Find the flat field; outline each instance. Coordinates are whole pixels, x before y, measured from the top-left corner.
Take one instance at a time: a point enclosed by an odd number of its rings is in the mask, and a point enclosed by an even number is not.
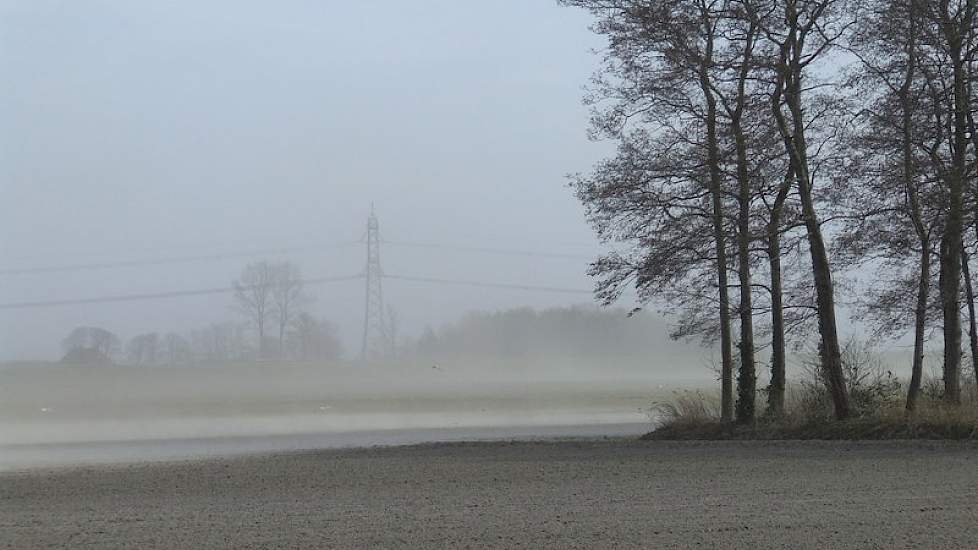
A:
[[[379,430],[640,423],[649,421],[647,410],[652,400],[669,392],[661,382],[634,372],[616,373],[613,368],[578,371],[562,366],[523,364],[475,365],[458,363],[360,365],[352,363],[324,364],[239,364],[208,366],[91,366],[48,364],[0,365],[0,445],[257,436]]]
[[[976,548],[978,534],[978,448],[971,443],[896,442],[645,442],[628,440],[449,444],[293,453],[172,462],[0,473],[0,548],[718,548],[729,549],[808,548],[827,549]]]

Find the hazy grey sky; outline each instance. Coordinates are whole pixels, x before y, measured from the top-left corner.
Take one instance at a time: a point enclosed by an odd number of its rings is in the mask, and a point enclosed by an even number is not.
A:
[[[262,1],[0,0],[0,187],[0,260],[5,268],[138,259],[323,243],[323,247],[292,254],[307,276],[348,275],[362,271],[361,247],[329,248],[326,243],[360,239],[371,201],[375,203],[386,239],[549,251],[582,255],[580,260],[475,254],[439,249],[385,248],[383,260],[387,273],[589,288],[585,265],[598,249],[564,175],[590,167],[608,148],[586,140],[587,109],[581,105],[582,88],[597,65],[587,14],[545,0],[464,0]],[[55,357],[57,341],[76,324],[98,324],[127,337],[141,331],[185,330],[232,317],[229,295],[0,312],[0,358]],[[248,259],[43,274],[0,275],[0,303],[226,286]],[[588,301],[590,297],[389,282],[385,290],[408,332],[447,321],[467,310],[527,305],[541,306]],[[355,342],[361,315],[361,282],[316,287],[315,313],[340,322],[345,340]]]

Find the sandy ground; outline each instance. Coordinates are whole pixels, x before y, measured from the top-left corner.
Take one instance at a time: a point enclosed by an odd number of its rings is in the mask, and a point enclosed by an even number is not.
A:
[[[445,444],[351,450],[333,450],[176,462],[25,471],[0,474],[0,547],[11,548],[798,548],[978,548],[978,445],[946,443],[887,443],[771,442],[679,443],[614,440],[595,441]]]

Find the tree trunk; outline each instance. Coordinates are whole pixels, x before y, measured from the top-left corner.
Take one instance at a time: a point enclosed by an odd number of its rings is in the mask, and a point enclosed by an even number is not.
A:
[[[742,132],[735,127],[737,145],[739,190],[738,195],[739,206],[738,223],[738,269],[740,288],[739,314],[740,318],[740,365],[737,382],[738,394],[736,408],[737,422],[742,424],[751,423],[755,418],[756,386],[755,355],[753,324],[752,286],[750,266],[750,191],[746,145]]]
[[[850,417],[848,393],[844,378],[835,308],[834,291],[830,264],[814,202],[811,175],[809,171],[805,130],[806,124],[802,108],[803,78],[802,46],[799,42],[798,14],[793,3],[788,2],[786,12],[789,31],[782,48],[779,80],[777,90],[782,93],[792,118],[789,124],[780,108],[780,97],[775,95],[774,114],[797,178],[802,205],[803,216],[809,243],[816,297],[818,323],[823,351],[822,365],[828,390],[833,400],[835,416],[840,420]]]
[[[767,414],[775,419],[783,416],[785,405],[786,373],[786,350],[783,302],[783,288],[781,258],[780,229],[782,212],[791,184],[793,174],[790,170],[772,208],[768,228],[768,251],[770,270],[772,341],[771,378],[768,393],[768,401]]]
[[[802,189],[801,196],[810,249],[817,304],[818,324],[824,351],[823,366],[829,391],[832,396],[837,419],[841,420],[847,418],[850,414],[847,389],[844,378],[839,337],[835,312],[834,291],[830,264],[816,213],[809,183],[802,179],[799,184]]]
[[[732,354],[729,299],[729,286],[725,230],[723,225],[722,176],[720,165],[720,155],[717,134],[717,102],[710,86],[708,68],[712,60],[712,40],[708,40],[707,53],[700,67],[700,84],[707,106],[706,122],[707,146],[707,161],[709,172],[709,185],[712,204],[712,218],[716,253],[721,349],[721,418],[723,422],[733,421],[733,358]]]
[[[944,367],[945,401],[954,404],[960,403],[961,334],[960,304],[961,260],[960,252],[963,242],[963,194],[965,183],[965,165],[968,136],[967,122],[969,102],[965,96],[967,87],[966,71],[962,57],[961,39],[953,34],[950,40],[950,55],[953,68],[954,86],[954,148],[952,154],[952,165],[948,183],[948,209],[941,249],[940,280],[944,332]]]
[[[921,386],[923,366],[927,309],[928,304],[931,274],[930,243],[928,239],[923,239],[919,267],[918,291],[915,312],[914,349],[911,378],[908,391],[906,407],[907,411],[912,413],[915,409]]]
[[[279,327],[278,344],[278,354],[280,359],[284,359],[285,357],[284,339],[285,331],[285,324],[280,323]]]
[[[719,311],[721,346],[721,405],[722,421],[727,422],[733,421],[733,364],[728,272],[726,253],[726,241],[723,224],[722,207],[722,193],[718,181],[711,184],[711,191],[713,207],[713,221],[717,260],[717,276],[719,296]],[[719,173],[715,179],[719,180]]]
[[[752,23],[746,34],[743,57],[739,72],[736,99],[736,107],[733,111],[731,119],[731,127],[735,142],[737,162],[738,200],[738,271],[740,287],[740,341],[739,345],[740,357],[740,365],[737,382],[738,390],[736,413],[738,423],[745,424],[752,423],[756,415],[756,374],[753,317],[752,284],[750,262],[751,229],[750,223],[751,190],[747,140],[742,124],[743,115],[746,107],[747,82],[752,64],[753,40],[757,27]]]
[[[962,275],[965,286],[969,323],[970,353],[975,380],[978,381],[978,332],[976,332],[976,312],[973,282],[970,275],[969,257],[963,246],[961,252]]]
[[[904,81],[899,92],[902,121],[902,146],[904,182],[911,209],[910,214],[921,249],[919,261],[917,298],[915,307],[914,344],[911,378],[907,394],[906,409],[911,415],[915,410],[922,382],[927,310],[929,298],[931,271],[931,246],[930,231],[925,224],[916,181],[916,170],[914,158],[914,118],[915,103],[912,98],[912,89],[917,67],[917,50],[918,18],[917,0],[907,0],[907,15],[909,19],[909,30],[906,43],[907,61]]]

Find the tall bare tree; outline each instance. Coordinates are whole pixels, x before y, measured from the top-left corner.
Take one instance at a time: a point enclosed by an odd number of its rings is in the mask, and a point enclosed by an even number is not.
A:
[[[266,330],[266,324],[274,306],[273,295],[275,289],[276,273],[275,267],[269,261],[260,261],[245,265],[238,279],[233,282],[235,306],[253,325],[257,332],[258,356],[261,360],[266,358],[265,338]]]
[[[806,114],[811,67],[824,58],[848,28],[843,0],[784,0],[769,2],[763,11],[756,7],[748,12],[756,20],[766,39],[777,50],[773,66],[773,85],[771,89],[772,110],[784,143],[800,198],[809,243],[825,379],[834,404],[835,416],[840,419],[848,418],[851,411],[844,377],[836,314],[835,293],[831,265],[816,204],[815,176],[812,169],[808,139],[811,120]]]
[[[950,90],[952,109],[948,118],[950,155],[949,162],[942,171],[947,190],[946,215],[940,248],[940,289],[943,317],[945,399],[952,403],[960,403],[961,327],[960,313],[961,303],[960,294],[962,269],[961,254],[965,221],[965,190],[969,176],[968,163],[971,156],[968,152],[972,129],[970,123],[973,102],[971,96],[969,77],[978,49],[975,42],[978,25],[978,2],[974,0],[943,0],[922,3],[929,23],[929,42],[936,44],[942,59],[949,66]]]
[[[737,270],[739,282],[739,365],[737,383],[736,417],[739,423],[750,423],[755,417],[756,383],[752,265],[751,248],[754,240],[752,232],[752,204],[756,196],[756,186],[751,153],[753,134],[759,132],[763,134],[763,124],[748,124],[744,118],[756,114],[750,112],[756,101],[752,84],[756,71],[754,53],[759,35],[759,26],[756,17],[751,17],[745,12],[754,8],[750,3],[726,2],[701,3],[701,25],[715,30],[706,34],[718,52],[713,58],[704,59],[701,80],[705,78],[725,117],[723,131],[727,140],[733,142],[734,190],[737,206],[736,220]],[[723,193],[723,186],[717,186],[718,195]]]
[[[597,261],[592,272],[605,278],[598,291],[607,302],[616,298],[623,284],[635,283],[645,299],[663,298],[674,303],[684,302],[686,315],[677,334],[716,333],[720,340],[722,416],[725,421],[733,420],[733,365],[728,248],[730,229],[726,216],[728,199],[716,85],[716,58],[724,3],[720,0],[607,1],[601,0],[565,0],[561,3],[586,8],[599,18],[594,30],[608,38],[608,51],[593,99],[615,99],[614,104],[595,118],[595,133],[620,141],[618,158],[600,165],[591,177],[577,180],[578,195],[588,208],[591,220],[604,238],[638,245],[631,258],[617,253]],[[719,320],[705,323],[703,304],[711,304]],[[702,240],[702,233],[692,235],[694,226],[707,230],[712,242]],[[702,283],[710,278],[714,293],[705,292]]]
[[[914,411],[921,386],[932,282],[932,263],[935,237],[940,235],[943,214],[937,198],[942,194],[938,174],[927,151],[943,139],[940,132],[935,140],[930,131],[934,119],[921,63],[924,26],[921,0],[867,0],[852,34],[850,50],[861,61],[850,86],[862,99],[851,144],[848,174],[857,176],[847,177],[849,210],[853,215],[841,235],[841,247],[850,262],[877,261],[888,275],[877,279],[888,283],[871,289],[863,307],[863,316],[875,322],[878,334],[902,334],[907,326],[904,320],[913,315],[914,348],[906,407],[909,412]]]
[[[300,313],[300,308],[309,298],[305,292],[300,272],[298,266],[290,262],[283,262],[273,265],[271,297],[271,302],[273,313],[278,325],[278,349],[281,356],[285,356],[285,340],[287,329]]]

